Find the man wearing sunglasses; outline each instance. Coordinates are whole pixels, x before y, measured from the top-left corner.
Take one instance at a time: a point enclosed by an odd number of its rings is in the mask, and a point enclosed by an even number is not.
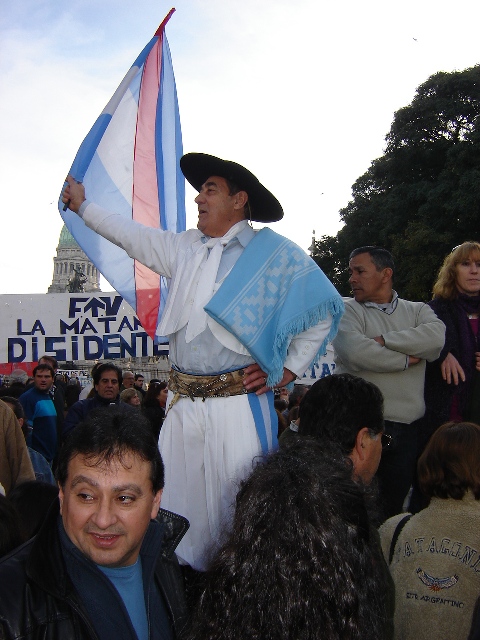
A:
[[[391,438],[384,434],[383,397],[377,386],[358,377],[348,374],[343,374],[325,377],[313,384],[305,396],[300,406],[298,432],[299,436],[309,436],[321,441],[327,447],[337,449],[350,461],[353,477],[365,484],[370,484],[379,466],[383,448],[387,448]]]

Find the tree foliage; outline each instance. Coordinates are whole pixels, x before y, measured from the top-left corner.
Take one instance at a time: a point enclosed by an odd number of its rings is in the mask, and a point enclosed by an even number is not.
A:
[[[349,293],[347,270],[349,252],[362,245],[376,245],[391,250],[396,263],[395,287],[401,296],[413,300],[428,300],[439,268],[444,258],[453,247],[467,240],[480,239],[480,65],[459,72],[438,72],[417,88],[413,102],[396,112],[391,128],[386,137],[386,149],[383,156],[373,161],[366,173],[358,178],[352,188],[353,199],[339,212],[344,225],[335,237],[325,236],[316,242],[312,256],[345,296]]]

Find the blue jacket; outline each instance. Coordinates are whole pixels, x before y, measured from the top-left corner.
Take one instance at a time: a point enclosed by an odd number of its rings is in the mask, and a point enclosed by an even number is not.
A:
[[[57,415],[54,403],[49,392],[44,392],[39,390],[32,386],[18,398],[23,407],[28,424],[32,429],[27,439],[27,444],[40,453],[51,463],[56,454],[57,448]]]

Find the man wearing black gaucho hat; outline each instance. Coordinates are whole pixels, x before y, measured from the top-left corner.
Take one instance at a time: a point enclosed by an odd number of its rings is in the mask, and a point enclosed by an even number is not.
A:
[[[216,544],[222,527],[227,525],[239,482],[251,471],[253,458],[276,447],[277,425],[272,388],[294,382],[325,349],[327,342],[334,338],[343,309],[342,299],[317,265],[295,244],[267,228],[255,232],[248,221],[275,222],[284,216],[279,202],[249,170],[239,164],[202,153],[188,153],[181,158],[180,165],[185,178],[197,190],[198,228],[178,233],[149,228],[106,211],[85,199],[84,187],[69,177],[62,199],[82,217],[87,226],[127,251],[129,256],[171,280],[167,304],[156,334],[169,337],[171,369],[166,418],[161,432],[159,446],[165,461],[166,479],[162,503],[165,507],[190,519],[191,528],[176,550],[180,561],[198,570],[206,570],[209,553]]]

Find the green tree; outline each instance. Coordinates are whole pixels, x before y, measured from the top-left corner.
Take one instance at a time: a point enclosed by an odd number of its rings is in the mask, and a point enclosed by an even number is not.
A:
[[[328,236],[322,236],[320,240],[316,240],[314,243],[311,254],[315,261],[326,274],[328,274],[330,279],[337,288],[342,287],[343,281],[342,275],[345,270],[345,265],[340,266],[337,257],[339,252],[338,245],[338,237]]]
[[[446,254],[463,241],[480,238],[480,65],[458,72],[440,72],[432,76],[417,89],[412,103],[396,112],[390,131],[386,137],[386,149],[383,156],[373,161],[365,174],[358,178],[352,188],[353,199],[339,212],[344,225],[335,237],[324,237],[317,241],[312,256],[346,296],[349,290],[345,269],[350,251],[361,245],[380,245],[393,253],[396,263],[395,287],[402,297],[417,300],[428,300],[439,268]]]

